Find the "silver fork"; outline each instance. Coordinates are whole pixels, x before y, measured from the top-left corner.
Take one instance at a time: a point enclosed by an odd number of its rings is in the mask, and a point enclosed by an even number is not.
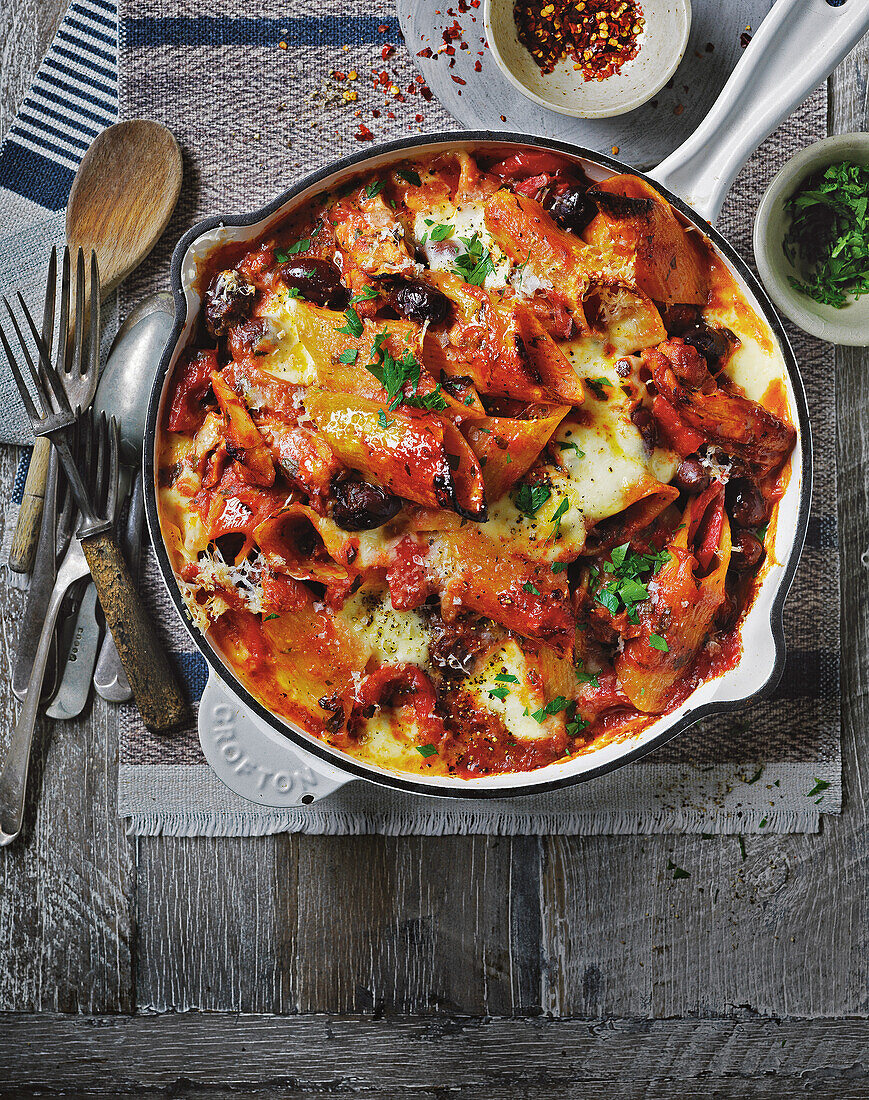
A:
[[[5,846],[15,840],[21,830],[31,749],[42,688],[58,614],[64,598],[71,585],[88,574],[89,568],[81,541],[77,537],[72,539],[58,571],[46,612],[23,705],[16,724],[0,778],[0,845]],[[96,476],[92,492],[95,507],[107,514],[113,514],[118,491],[119,447],[117,424],[113,419],[109,425],[102,415],[92,432],[96,437]]]
[[[82,518],[77,531],[108,622],[146,727],[156,731],[171,729],[182,720],[187,709],[171,667],[137,594],[128,570],[112,532],[113,516],[94,508],[84,479],[70,449],[71,434],[79,415],[73,410],[63,384],[20,293],[17,302],[39,354],[41,373],[36,370],[26,341],[9,302],[4,299],[29,375],[29,381],[42,409],[40,413],[1,326],[0,337],[16,383],[36,435],[49,437],[57,451]],[[98,271],[92,255],[92,283],[94,290],[89,349],[85,359],[83,338],[77,339],[78,372],[82,379],[93,380],[99,365]],[[84,328],[77,319],[78,337]],[[68,285],[64,289],[68,309]],[[46,293],[54,293],[54,287],[49,287]]]

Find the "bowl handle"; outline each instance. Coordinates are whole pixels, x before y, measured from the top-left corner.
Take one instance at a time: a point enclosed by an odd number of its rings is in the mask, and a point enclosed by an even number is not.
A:
[[[649,174],[654,179],[684,200],[706,220],[715,223],[732,180],[763,140],[824,80],[869,29],[869,4],[862,0],[777,0],[753,37],[711,109],[694,133]]]
[[[248,801],[266,807],[289,808],[309,805],[332,793],[351,779],[346,774],[305,752],[265,727],[237,701],[226,686],[211,671],[199,707],[198,728],[200,744],[209,764],[220,780],[232,791]]]

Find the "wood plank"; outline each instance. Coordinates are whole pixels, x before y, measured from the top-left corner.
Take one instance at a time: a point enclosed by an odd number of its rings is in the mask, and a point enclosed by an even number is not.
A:
[[[0,853],[0,1009],[22,1011],[124,1012],[133,1008],[131,896],[133,885],[131,852],[116,811],[116,741],[106,705],[100,699],[83,721],[39,725],[32,762],[23,838]],[[24,592],[8,582],[0,587],[0,713],[12,717],[19,705],[11,693],[11,664],[16,651],[17,624],[24,613]],[[17,464],[16,451],[5,447],[0,450],[0,493],[8,494]],[[0,734],[0,753],[5,753],[9,723]]]
[[[765,1021],[746,1019],[655,1021],[641,1019],[599,1022],[449,1018],[437,1020],[313,1016],[232,1018],[187,1014],[168,1017],[110,1018],[0,1017],[0,1095],[18,1096],[44,1088],[53,1094],[112,1095],[113,1084],[119,1095],[234,1095],[251,1093],[300,1097],[329,1094],[395,1098],[450,1095],[558,1100],[585,1097],[791,1097],[798,1093],[840,1099],[869,1095],[868,1024],[860,1021]]]

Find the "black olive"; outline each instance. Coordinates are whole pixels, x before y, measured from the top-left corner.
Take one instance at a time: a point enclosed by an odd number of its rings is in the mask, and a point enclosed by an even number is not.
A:
[[[771,508],[754,483],[745,479],[734,479],[727,486],[727,498],[728,510],[735,523],[740,527],[749,528],[756,528],[768,520],[771,513]]]
[[[752,571],[757,569],[762,562],[765,552],[764,546],[758,537],[751,531],[738,528],[733,532],[730,566],[738,572]]]
[[[665,308],[661,307],[664,326],[669,337],[681,336],[690,329],[699,325],[701,319],[699,306],[684,304],[674,304]]]
[[[587,226],[597,213],[597,207],[582,188],[572,187],[554,195],[548,210],[560,227],[579,235]]]
[[[647,448],[652,451],[655,447],[657,442],[657,427],[653,416],[649,409],[639,404],[631,413],[631,420],[637,428],[640,433]]]
[[[438,324],[446,320],[450,312],[451,306],[450,300],[438,289],[420,280],[394,280],[386,294],[386,301],[399,315],[411,321],[421,324],[425,323]]]
[[[350,295],[340,282],[340,272],[332,262],[326,259],[293,257],[288,263],[281,266],[281,277],[287,288],[296,289],[304,299],[318,305],[335,309],[344,308]]]
[[[344,530],[353,531],[367,530],[379,527],[394,517],[402,508],[402,500],[381,487],[370,483],[358,481],[343,481],[334,486],[332,518],[336,524]]]
[[[695,495],[704,491],[710,485],[710,476],[696,457],[687,457],[682,460],[676,472],[674,483],[680,490],[691,495]]]
[[[706,361],[710,369],[714,370],[729,354],[731,345],[725,331],[709,327],[705,323],[701,322],[694,327],[683,332],[682,336],[684,343],[695,348]]]
[[[216,274],[205,294],[205,320],[206,328],[212,336],[219,337],[225,336],[230,329],[250,317],[253,308],[255,296],[255,287],[245,281],[239,273],[233,270],[227,270]]]

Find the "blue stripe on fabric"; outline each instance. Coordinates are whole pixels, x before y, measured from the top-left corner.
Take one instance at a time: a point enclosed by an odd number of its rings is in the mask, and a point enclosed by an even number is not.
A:
[[[38,131],[44,131],[46,135],[52,135],[62,142],[81,150],[82,157],[90,144],[90,140],[82,140],[62,132],[40,117],[35,117],[22,109],[19,119]],[[27,130],[22,130],[22,137],[26,137],[30,141],[36,141],[41,143],[41,139]],[[58,153],[62,155],[70,155],[67,150],[57,149]],[[49,147],[53,149],[57,148],[56,143],[51,143]],[[85,131],[90,135],[93,131]]]
[[[61,94],[54,99],[59,103],[66,103],[73,97],[89,102],[96,108],[104,112],[101,117],[106,119],[105,125],[111,124],[115,117],[110,108],[103,102],[79,88],[71,88],[67,82],[51,75],[43,69],[38,76],[34,86],[44,94],[41,90],[43,84],[49,84],[58,89]],[[80,110],[77,104],[71,104],[69,109]]]
[[[116,13],[114,18],[92,10],[78,3],[71,3],[69,10],[93,21],[104,25],[112,31],[116,29]],[[114,14],[115,12],[113,5],[110,9]]]
[[[56,57],[49,55],[44,60],[42,73],[43,77],[47,66],[68,78],[66,83],[73,82],[73,86],[71,90],[77,94],[81,94],[78,87],[85,87],[102,93],[105,98],[111,101],[115,100],[117,95],[116,88],[116,79],[108,83],[90,77],[76,71],[61,63]],[[104,100],[99,102],[95,97],[93,101],[103,106],[107,106]],[[66,86],[61,80],[61,87]]]
[[[68,14],[64,21],[61,29],[64,33],[65,37],[74,40],[81,37],[93,38],[103,42],[111,48],[116,49],[117,45],[115,36],[88,25],[81,19]]]
[[[75,153],[59,149],[56,142],[23,129],[15,135],[21,145],[25,142],[42,147],[45,151],[44,158],[54,163],[69,160],[76,162],[80,161],[80,156]]]
[[[33,110],[50,114],[53,113],[47,107],[37,101],[32,97],[37,96],[50,102],[67,111],[69,115],[63,115],[59,113],[54,116],[64,121],[68,121],[70,125],[77,125],[73,120],[73,111],[76,118],[86,117],[96,124],[90,132],[97,132],[113,122],[113,118],[107,113],[100,115],[78,104],[71,104],[68,96],[62,96],[39,85],[34,85],[31,91],[31,98],[28,104]]]
[[[178,669],[185,696],[190,703],[196,703],[200,700],[205,688],[208,676],[208,666],[203,656],[197,652],[182,652],[173,655],[173,660]]]
[[[103,77],[106,84],[113,85],[117,82],[117,72],[99,65],[92,61],[91,54],[105,59],[110,65],[116,64],[117,58],[88,44],[82,44],[82,48],[78,53],[55,42],[52,48],[52,52],[84,66],[95,73]]]
[[[12,135],[7,139],[0,150],[0,185],[19,195],[48,209],[55,211],[65,208],[75,173],[72,169],[17,143]]]
[[[21,456],[16,472],[12,488],[11,497],[12,503],[20,505],[23,499],[25,483],[32,455],[32,448],[27,448]]]
[[[236,18],[208,16],[158,18],[152,17],[126,18],[123,22],[126,43],[128,47],[274,45],[281,39],[291,40],[296,45],[320,46],[339,45],[352,42],[362,43],[402,39],[398,21],[392,16],[363,15],[359,16],[330,15],[319,17],[270,19]],[[378,28],[385,25],[388,29],[381,33]]]
[[[48,123],[44,123],[44,119],[48,118],[85,136],[89,143],[102,127],[93,125],[81,117],[85,112],[81,111],[74,114],[70,112],[62,113],[34,100],[30,97],[22,108],[19,118],[28,120],[31,125],[50,127]],[[73,140],[68,137],[64,140]]]

